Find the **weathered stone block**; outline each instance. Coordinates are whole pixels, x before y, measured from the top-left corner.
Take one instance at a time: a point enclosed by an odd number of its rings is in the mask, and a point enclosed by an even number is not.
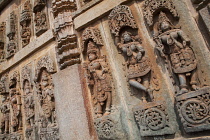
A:
[[[186,132],[194,132],[198,131],[209,130],[210,128],[210,112],[209,108],[210,102],[210,87],[204,87],[199,90],[186,93],[182,95],[176,97],[177,103],[176,105],[178,109],[179,115],[181,119],[183,125]]]

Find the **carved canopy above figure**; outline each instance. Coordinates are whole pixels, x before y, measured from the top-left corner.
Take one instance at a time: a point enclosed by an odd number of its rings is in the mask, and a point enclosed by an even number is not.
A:
[[[47,55],[45,56],[40,59],[39,60],[36,65],[35,78],[34,80],[37,81],[39,77],[39,73],[40,73],[42,68],[46,68],[49,73],[53,73],[57,71],[56,70],[54,62],[50,57],[51,56]]]
[[[82,53],[84,50],[84,46],[86,42],[90,39],[91,39],[98,45],[103,45],[103,41],[99,30],[98,28],[89,27],[85,29],[82,35],[82,42],[83,40],[82,47]]]
[[[166,9],[170,11],[175,18],[179,18],[179,16],[176,10],[172,0],[146,0],[144,3],[143,13],[145,18],[148,25],[151,26],[153,25],[153,17],[155,13],[156,12],[162,9]]]
[[[119,35],[121,28],[128,26],[134,29],[138,28],[137,27],[135,20],[131,12],[129,7],[125,5],[121,5],[117,6],[113,9],[108,18],[109,20],[109,24],[112,35],[113,33],[115,36],[119,36]]]

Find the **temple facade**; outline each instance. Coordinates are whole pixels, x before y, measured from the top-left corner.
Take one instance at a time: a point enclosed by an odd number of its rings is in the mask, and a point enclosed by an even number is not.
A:
[[[210,6],[210,0],[0,0],[0,140],[210,140]]]

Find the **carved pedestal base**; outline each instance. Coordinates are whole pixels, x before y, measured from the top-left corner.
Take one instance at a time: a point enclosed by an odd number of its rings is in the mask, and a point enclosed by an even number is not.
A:
[[[0,140],[8,140],[9,138],[9,134],[0,134]]]
[[[210,129],[210,87],[204,87],[197,91],[193,91],[176,97],[177,104],[176,105],[178,109],[179,115],[181,119],[183,125],[186,132],[195,132],[199,131],[208,130]]]
[[[40,128],[39,136],[39,140],[59,140],[59,129],[57,128]]]
[[[95,128],[96,128],[99,139],[107,140],[114,139],[118,139],[122,140],[126,139],[125,135],[123,134],[125,134],[122,129],[120,114],[120,112],[116,111],[118,112],[112,113],[110,115],[104,116],[100,118],[95,119],[94,122]]]
[[[141,136],[153,136],[169,134],[173,134],[175,133],[172,127],[169,123],[169,118],[166,109],[165,105],[162,103],[151,102],[151,103],[144,104],[133,108],[134,116],[138,126],[139,126],[140,130]]]

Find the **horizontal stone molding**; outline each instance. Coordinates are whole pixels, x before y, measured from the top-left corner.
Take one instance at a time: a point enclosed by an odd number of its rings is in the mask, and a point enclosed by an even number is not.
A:
[[[90,9],[86,11],[82,14],[76,17],[74,20],[75,29],[79,29],[83,27],[89,23],[96,20],[97,19],[101,17],[105,14],[113,9],[114,7],[119,5],[124,2],[129,1],[127,0],[105,0],[101,2],[96,5]],[[101,8],[102,7],[104,8]]]
[[[52,31],[51,29],[49,30],[33,41],[31,42],[25,47],[19,50],[12,58],[7,61],[5,61],[0,64],[0,74],[12,67],[19,63],[26,58],[30,56],[30,55],[38,50],[48,43],[54,39],[54,36]]]

